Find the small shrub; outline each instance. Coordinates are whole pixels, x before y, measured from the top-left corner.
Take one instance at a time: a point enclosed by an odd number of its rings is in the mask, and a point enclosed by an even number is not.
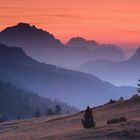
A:
[[[124,99],[125,98],[121,97],[119,99],[120,102],[124,101]]]
[[[2,118],[0,118],[0,123],[4,122],[4,119]]]
[[[131,98],[131,99],[135,99],[140,96],[137,94],[133,95]]]
[[[48,108],[46,112],[46,115],[54,115],[55,113],[51,110],[53,109]]]
[[[116,103],[116,100],[111,99],[107,104],[111,104]]]
[[[40,117],[40,112],[37,110],[35,113],[34,117]]]
[[[119,117],[121,118],[115,118],[107,121],[107,124],[112,124],[122,122],[124,122],[128,120],[124,117]]]
[[[120,117],[119,120],[120,122],[124,122],[128,120],[124,117]]]
[[[56,105],[55,109],[55,113],[56,115],[61,114],[61,109],[60,105]]]

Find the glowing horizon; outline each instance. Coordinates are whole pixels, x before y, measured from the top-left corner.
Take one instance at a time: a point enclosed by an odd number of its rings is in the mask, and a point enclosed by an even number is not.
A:
[[[65,0],[29,0],[31,1],[26,0],[22,1],[20,0],[16,0],[10,1],[6,0],[1,2],[0,3],[0,31],[9,26],[15,25],[20,22],[24,22],[29,23],[45,30],[55,35],[55,37],[60,39],[61,41],[65,42],[72,37],[78,36],[83,37],[87,39],[91,39],[95,40],[100,43],[109,43],[116,44],[122,46],[136,47],[140,45],[140,15],[140,0],[123,0],[125,1],[120,0],[116,1],[110,0],[73,0],[69,1]]]

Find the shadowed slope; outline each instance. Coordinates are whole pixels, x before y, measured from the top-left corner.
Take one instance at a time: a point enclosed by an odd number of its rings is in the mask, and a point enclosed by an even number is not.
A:
[[[44,63],[41,63],[37,61],[26,55],[26,54],[22,49],[14,47],[8,47],[1,44],[0,45],[0,69],[1,67],[0,72],[3,73],[13,79],[24,88],[26,88],[30,90],[38,93],[39,95],[48,97],[49,98],[54,98],[68,103],[72,105],[74,105],[78,107],[82,107],[92,103],[92,99],[97,99],[95,103],[97,106],[97,104],[101,104],[110,99],[111,98],[118,98],[121,96],[128,97],[132,94],[135,89],[132,87],[116,87],[109,83],[101,80],[94,76],[80,72],[60,68],[53,65],[48,65]],[[124,95],[121,94],[124,93]]]

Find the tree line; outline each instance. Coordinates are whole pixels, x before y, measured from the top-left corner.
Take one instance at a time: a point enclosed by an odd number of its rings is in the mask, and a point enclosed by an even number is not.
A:
[[[45,98],[41,97],[37,94],[24,89],[18,88],[10,83],[5,83],[1,81],[0,82],[0,121],[5,120],[3,121],[21,119],[28,118],[32,118],[32,117],[48,115],[61,114],[70,113],[78,111],[76,108],[70,106],[65,103],[60,102],[56,100],[52,100],[48,98]]]

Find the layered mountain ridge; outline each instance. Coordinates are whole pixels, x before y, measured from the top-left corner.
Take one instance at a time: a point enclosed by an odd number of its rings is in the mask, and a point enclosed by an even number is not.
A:
[[[124,60],[124,54],[122,50],[118,47],[113,45],[108,44],[104,45],[100,45],[100,44],[93,40],[87,40],[83,38],[79,37],[71,38],[65,46],[60,40],[56,39],[53,35],[48,32],[41,29],[36,28],[36,27],[26,23],[20,23],[16,25],[11,27],[7,27],[7,28],[0,32],[0,42],[6,45],[11,46],[15,46],[24,48],[24,49],[28,55],[42,62],[53,64],[64,67],[66,67],[66,68],[79,66],[84,63],[88,61],[94,60],[101,59],[116,61]]]
[[[26,55],[26,53],[21,49],[14,47],[8,47],[1,44],[0,45],[0,53],[5,55],[0,55],[0,73],[2,73],[11,79],[12,79],[20,86],[24,88],[26,88],[34,92],[40,93],[38,94],[52,99],[57,99],[61,101],[67,102],[69,104],[74,105],[77,107],[81,108],[89,104],[95,104],[95,105],[100,104],[107,101],[111,98],[118,98],[121,96],[127,97],[131,95],[135,89],[131,87],[116,87],[109,83],[101,80],[94,76],[80,72],[76,71],[69,70],[57,67],[53,65],[49,65],[44,63],[41,63]],[[92,98],[97,99],[94,103],[93,103]],[[10,57],[8,56],[10,53]]]
[[[80,66],[78,70],[95,75],[100,78],[104,80],[109,81],[115,84],[116,85],[131,85],[135,86],[136,85],[138,80],[140,76],[140,70],[139,72],[140,66],[140,46],[136,51],[132,57],[127,60],[118,62],[107,61],[103,60],[97,61],[92,61],[88,62],[83,65]]]

